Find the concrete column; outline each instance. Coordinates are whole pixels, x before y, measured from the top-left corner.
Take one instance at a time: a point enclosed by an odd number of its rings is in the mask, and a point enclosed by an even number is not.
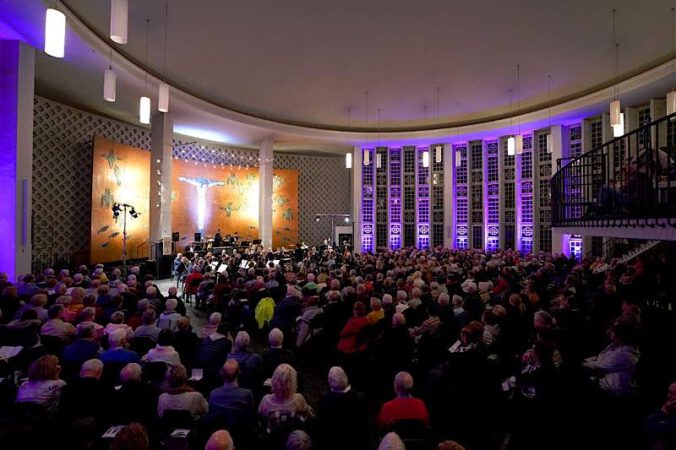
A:
[[[5,257],[0,258],[0,271],[6,272],[10,281],[14,282],[17,275],[31,272],[32,243],[31,228],[33,137],[35,59],[34,49],[28,45],[19,41],[0,41],[0,197],[3,201],[4,211],[0,216],[0,234],[3,240]]]
[[[455,247],[454,243],[455,213],[455,201],[454,178],[455,174],[454,165],[454,159],[455,157],[452,144],[444,144],[443,151],[444,156],[443,160],[444,170],[443,174],[444,194],[444,239],[443,243],[445,248],[451,248]],[[403,212],[403,204],[402,209]]]
[[[151,153],[150,176],[151,185],[150,194],[150,243],[160,242],[164,237],[170,237],[172,232],[171,204],[172,194],[172,172],[173,160],[172,156],[173,144],[173,117],[168,113],[156,113],[152,119]]]
[[[259,234],[263,246],[267,248],[272,248],[272,238],[273,234],[272,223],[272,210],[273,180],[273,143],[272,139],[267,139],[261,143],[259,151]]]
[[[561,158],[565,158],[569,157],[568,151],[569,147],[564,141],[564,128],[560,125],[553,125],[550,130],[552,145],[552,173],[556,173],[557,169],[557,160]],[[570,235],[568,234],[558,232],[556,228],[552,228],[552,253],[556,253],[569,255],[569,241]],[[565,166],[569,161],[565,161],[561,166]]]
[[[353,251],[360,253],[362,252],[361,232],[362,222],[361,208],[362,190],[362,168],[363,164],[361,147],[353,147],[352,151],[351,188],[351,199],[352,209],[351,213],[353,221]],[[402,190],[402,216],[403,214],[403,188]],[[402,150],[402,171],[403,169],[403,148]],[[403,242],[403,226],[402,228],[402,244]]]

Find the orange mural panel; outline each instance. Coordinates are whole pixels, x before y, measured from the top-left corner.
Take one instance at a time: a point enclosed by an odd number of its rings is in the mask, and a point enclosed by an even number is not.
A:
[[[173,169],[172,200],[172,231],[180,233],[179,250],[192,241],[195,233],[202,232],[204,237],[211,239],[219,228],[224,239],[227,235],[239,235],[241,241],[252,241],[259,238],[259,177],[258,168],[252,167],[235,168],[200,164],[183,160],[174,160]],[[283,230],[279,233],[273,232],[273,247],[295,244],[298,238],[298,170],[274,170],[273,203],[277,200],[273,207],[273,228]]]
[[[93,149],[93,161],[90,263],[102,263],[122,260],[123,236],[123,214],[113,220],[112,203],[126,203],[135,207],[140,216],[134,220],[127,212],[126,222],[127,228],[127,259],[146,258],[150,255],[148,241],[149,229],[150,152],[118,143],[95,135]]]

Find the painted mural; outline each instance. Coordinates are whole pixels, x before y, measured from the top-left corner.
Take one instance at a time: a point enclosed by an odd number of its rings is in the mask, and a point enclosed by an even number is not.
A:
[[[134,219],[128,213],[126,218],[127,232],[127,259],[145,258],[149,256],[148,238],[149,234],[149,216],[150,152],[118,143],[95,135],[93,146],[91,233],[90,263],[102,263],[122,260],[123,236],[123,215],[113,218],[112,207],[114,203],[125,203],[134,206],[139,215]]]
[[[172,194],[172,230],[180,234],[180,249],[194,240],[194,234],[201,231],[204,237],[211,239],[220,228],[222,236],[238,234],[241,241],[252,241],[259,238],[259,180],[258,167],[227,167],[199,164],[183,160],[174,160]],[[273,247],[292,247],[298,240],[299,219],[298,214],[298,170],[273,170]]]

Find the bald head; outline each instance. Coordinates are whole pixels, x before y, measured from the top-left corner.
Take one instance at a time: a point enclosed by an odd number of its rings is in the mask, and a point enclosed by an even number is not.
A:
[[[101,360],[97,359],[91,359],[84,362],[81,367],[80,374],[80,378],[93,378],[100,379],[102,375],[103,371],[103,364]]]
[[[231,437],[228,431],[224,430],[219,430],[214,432],[206,443],[205,450],[234,450],[234,445]]]
[[[394,387],[395,393],[399,396],[407,396],[411,394],[413,390],[414,382],[413,378],[409,372],[401,371],[396,374],[394,381]]]
[[[236,383],[239,375],[239,364],[237,360],[233,359],[228,359],[224,364],[222,368],[222,374],[225,382],[231,384]]]
[[[121,370],[120,375],[120,382],[124,383],[136,381],[140,382],[142,379],[142,369],[140,365],[136,363],[129,363]]]

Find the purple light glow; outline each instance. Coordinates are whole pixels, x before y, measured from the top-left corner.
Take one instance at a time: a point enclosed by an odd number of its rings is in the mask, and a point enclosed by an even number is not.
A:
[[[17,212],[17,189],[19,185],[17,178],[17,153],[18,123],[19,45],[18,41],[1,41],[0,46],[0,99],[0,154],[0,196],[3,200],[3,208],[6,212],[0,215],[0,234],[7,257],[0,258],[0,271],[7,273],[9,281],[15,281],[17,243],[16,236],[20,218]]]

